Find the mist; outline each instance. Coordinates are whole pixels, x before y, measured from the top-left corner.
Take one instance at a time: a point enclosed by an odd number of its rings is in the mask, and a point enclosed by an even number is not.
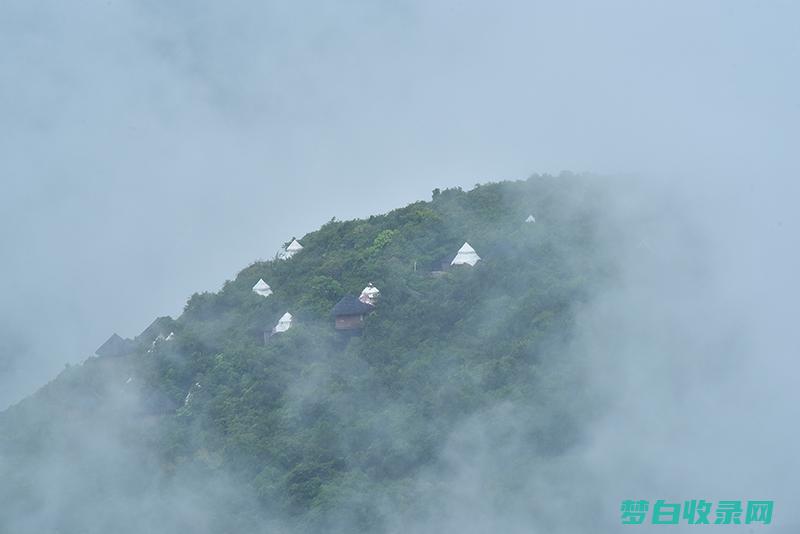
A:
[[[10,0],[0,7],[0,371],[0,407],[10,406],[46,383],[68,364],[83,362],[112,332],[134,337],[158,315],[178,315],[191,293],[216,289],[253,260],[271,258],[285,242],[335,218],[367,217],[431,195],[431,189],[571,170],[617,177],[604,246],[622,275],[583,310],[567,361],[585,386],[572,408],[582,419],[598,406],[580,443],[539,472],[521,475],[519,501],[494,504],[482,500],[483,487],[508,481],[495,456],[492,435],[511,435],[501,449],[512,455],[524,447],[524,432],[515,437],[521,407],[502,406],[465,424],[443,454],[453,479],[436,472],[420,475],[419,487],[450,487],[435,502],[450,512],[430,521],[396,516],[396,531],[411,523],[419,531],[585,532],[618,530],[621,499],[776,499],[776,532],[797,527],[796,457],[798,394],[793,386],[800,346],[792,333],[800,255],[797,251],[800,105],[800,41],[795,28],[800,9],[795,3],[705,2],[511,2],[493,7],[474,2],[326,3],[191,2],[91,1],[78,5]],[[192,504],[191,485],[177,485],[177,499]],[[128,457],[114,442],[105,449],[113,458]]]
[[[679,504],[689,499],[762,499],[774,499],[779,514],[768,527],[776,532],[795,532],[800,524],[796,503],[798,464],[794,445],[800,436],[791,421],[797,418],[800,395],[793,386],[800,343],[791,335],[792,307],[800,295],[790,280],[798,265],[797,252],[785,249],[798,229],[797,214],[769,191],[738,190],[743,184],[729,182],[725,193],[741,202],[724,206],[698,197],[711,192],[699,186],[691,197],[681,188],[606,177],[603,185],[611,192],[601,248],[620,272],[614,284],[601,288],[578,314],[576,334],[556,360],[544,363],[541,384],[547,400],[540,407],[505,402],[473,416],[451,435],[435,466],[418,477],[418,490],[425,505],[397,518],[393,532],[504,532],[567,533],[636,531],[655,532],[666,528],[655,524],[621,526],[619,504],[626,499],[659,499]],[[537,453],[529,464],[519,462],[537,448],[536,432],[569,434],[576,421],[581,427],[570,447],[558,454]],[[699,527],[684,523],[669,527],[674,532],[693,532]],[[748,207],[768,205],[775,210],[771,216]],[[554,420],[546,420],[553,405],[559,406]],[[730,525],[702,526],[720,532]]]
[[[791,24],[798,9],[786,1],[758,7],[745,2],[566,3],[511,3],[491,8],[474,3],[326,4],[293,3],[292,7],[241,1],[221,7],[209,2],[87,2],[81,6],[10,1],[3,4],[0,103],[4,119],[0,138],[3,302],[4,373],[1,403],[6,405],[33,391],[67,363],[83,361],[111,332],[135,336],[157,315],[176,314],[191,292],[213,288],[247,262],[272,256],[282,243],[332,218],[363,217],[427,195],[432,188],[562,170],[633,173],[674,182],[730,204],[765,180],[773,188],[786,187],[798,164],[792,150],[798,122],[797,40]]]

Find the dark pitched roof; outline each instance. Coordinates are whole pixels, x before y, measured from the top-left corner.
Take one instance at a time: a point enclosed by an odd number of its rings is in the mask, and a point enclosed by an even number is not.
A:
[[[160,335],[166,337],[169,333],[175,329],[175,320],[168,316],[164,316],[156,319],[135,339],[140,342],[150,343]]]
[[[428,264],[428,271],[446,271],[450,266],[451,261],[456,256],[449,256],[447,257],[443,257]]]
[[[98,348],[95,352],[98,356],[116,356],[125,354],[131,349],[131,340],[127,340],[114,333],[109,339]]]
[[[348,295],[343,297],[339,301],[333,308],[332,313],[334,316],[353,315],[363,315],[372,311],[374,307],[361,301],[355,296]]]

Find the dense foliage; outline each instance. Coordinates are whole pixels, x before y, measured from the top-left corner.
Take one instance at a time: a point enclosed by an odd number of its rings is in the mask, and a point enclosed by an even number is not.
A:
[[[139,337],[134,353],[115,358],[90,358],[83,365],[69,368],[38,394],[1,414],[4,482],[0,482],[0,496],[15,510],[44,506],[27,464],[54,446],[58,452],[86,447],[83,440],[97,435],[130,448],[124,459],[137,467],[115,474],[128,495],[155,490],[152,480],[211,480],[223,475],[255,498],[214,497],[229,500],[226,528],[244,528],[255,517],[278,517],[316,531],[344,519],[356,530],[379,531],[385,526],[380,501],[411,507],[420,494],[414,478],[424,469],[434,468],[450,433],[467,418],[506,401],[529,412],[531,455],[556,454],[574,442],[578,422],[562,416],[553,389],[578,388],[578,378],[556,364],[569,341],[576,310],[608,272],[597,246],[597,228],[602,225],[602,194],[590,177],[566,175],[476,186],[469,193],[460,189],[434,190],[432,201],[420,202],[366,220],[332,221],[299,239],[305,248],[296,256],[251,264],[215,293],[194,294],[177,320],[163,319],[163,329],[176,332],[173,341],[153,340],[151,331]],[[367,318],[362,335],[345,335],[334,330],[330,310],[344,294],[357,295],[369,281],[381,289],[379,305]],[[483,259],[474,267],[460,266],[436,273],[467,240]],[[110,481],[99,474],[97,484],[81,484],[75,499],[97,498],[100,504]],[[288,309],[297,320],[291,329],[264,342],[264,335]],[[275,293],[265,299],[250,290],[259,277],[267,281]],[[63,510],[60,516],[66,533],[82,521]],[[537,223],[523,222],[532,212]]]

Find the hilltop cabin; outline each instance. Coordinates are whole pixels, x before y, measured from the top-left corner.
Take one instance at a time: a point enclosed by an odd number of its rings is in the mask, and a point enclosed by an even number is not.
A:
[[[111,357],[122,356],[132,352],[134,348],[134,341],[130,339],[124,339],[115,333],[110,336],[108,340],[101,345],[95,352],[96,355],[102,357]]]
[[[175,320],[168,316],[163,316],[156,319],[140,334],[134,340],[139,347],[148,347],[147,352],[152,352],[158,342],[165,341],[171,335],[170,341],[174,336]]]
[[[272,336],[276,334],[284,332],[291,328],[293,324],[293,317],[291,313],[287,311],[279,320],[275,326],[271,329],[264,330],[264,341],[266,345]]]
[[[441,258],[429,264],[428,269],[430,276],[435,277],[439,277],[445,275],[450,267],[451,258],[447,257],[445,258]]]
[[[357,332],[363,328],[365,316],[374,310],[375,306],[364,302],[354,296],[349,295],[343,297],[339,301],[333,308],[332,313],[335,319],[335,329],[344,332]]]

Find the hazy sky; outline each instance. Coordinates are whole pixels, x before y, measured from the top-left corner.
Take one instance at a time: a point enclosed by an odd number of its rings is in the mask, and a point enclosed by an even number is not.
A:
[[[384,211],[430,195],[430,189],[562,170],[629,173],[690,188],[700,200],[724,203],[737,231],[747,231],[749,217],[781,234],[789,198],[796,198],[800,125],[800,4],[793,2],[696,1],[518,2],[306,2],[107,0],[102,1],[6,0],[0,6],[0,395],[0,408],[31,392],[70,362],[82,361],[113,332],[134,337],[157,315],[177,315],[191,292],[215,289],[254,259],[271,257],[285,240],[312,230],[334,216],[343,219]],[[768,246],[780,250],[780,240],[768,240]]]

